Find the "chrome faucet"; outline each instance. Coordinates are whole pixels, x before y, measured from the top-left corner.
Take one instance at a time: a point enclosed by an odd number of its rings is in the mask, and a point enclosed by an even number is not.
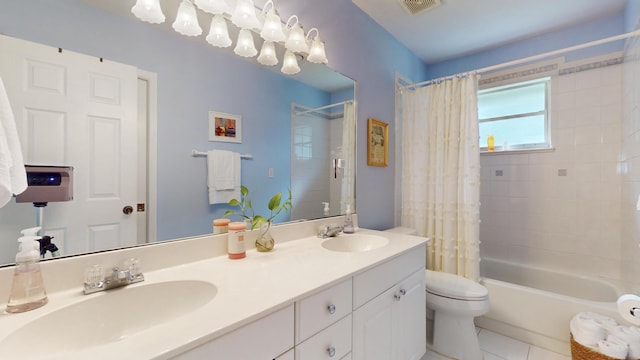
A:
[[[319,226],[317,237],[320,238],[336,237],[343,229],[343,227],[335,224],[331,224],[327,226],[323,225]]]
[[[144,281],[144,276],[141,271],[140,263],[139,259],[132,258],[123,262],[122,267],[113,267],[110,272],[105,275],[103,268],[99,265],[95,265],[85,270],[84,290],[84,294],[89,294]]]

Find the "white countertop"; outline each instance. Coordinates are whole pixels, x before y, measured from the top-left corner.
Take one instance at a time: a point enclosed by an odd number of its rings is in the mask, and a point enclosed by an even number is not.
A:
[[[187,309],[184,315],[164,323],[143,330],[118,341],[90,348],[76,349],[71,353],[57,354],[50,359],[109,359],[124,358],[147,359],[167,359],[212,340],[284,307],[317,291],[327,287],[425,243],[427,239],[413,236],[369,230],[358,229],[357,233],[370,233],[390,238],[389,244],[380,248],[363,252],[337,252],[324,249],[321,245],[323,240],[314,236],[280,243],[277,240],[275,250],[265,253],[248,250],[246,259],[232,260],[223,255],[145,272],[145,281],[128,287],[175,280],[204,280],[217,286],[217,294],[209,303],[194,311]],[[18,328],[57,309],[85,300],[90,296],[109,296],[109,292],[81,295],[81,282],[77,287],[49,293],[49,303],[42,308],[19,314],[0,314],[0,342]],[[180,299],[190,294],[166,294],[175,297],[175,306],[180,308]],[[23,358],[18,354],[5,354],[0,346],[0,358]],[[48,274],[44,282],[50,281],[53,276]],[[31,343],[37,346],[38,340],[32,338]],[[60,324],[60,330],[64,331],[64,324]],[[139,257],[144,261],[144,251]],[[347,233],[340,237],[349,237]]]

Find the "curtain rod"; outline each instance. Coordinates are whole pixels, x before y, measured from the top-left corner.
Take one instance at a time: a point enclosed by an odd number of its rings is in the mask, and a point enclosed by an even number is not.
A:
[[[485,73],[504,68],[556,55],[589,47],[625,39],[631,37],[640,35],[640,30],[636,30],[634,31],[602,39],[589,42],[552,51],[537,55],[535,55],[520,59],[499,64],[482,68],[467,72],[452,75],[403,86],[400,87],[401,90],[408,89],[413,89],[439,81],[446,80],[462,74],[466,74],[472,72]]]
[[[299,116],[307,113],[314,112],[321,110],[338,106],[353,102],[353,100],[349,100],[341,102],[340,102],[324,106],[321,107],[308,109],[300,112],[295,112],[294,110],[294,115]],[[305,108],[307,108],[301,105],[295,104],[294,107],[298,107]]]

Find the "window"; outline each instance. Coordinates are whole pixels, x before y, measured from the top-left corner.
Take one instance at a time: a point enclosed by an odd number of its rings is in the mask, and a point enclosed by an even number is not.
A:
[[[297,159],[303,160],[307,160],[312,158],[312,151],[313,147],[312,136],[312,126],[297,126],[294,130],[294,152]]]
[[[478,92],[478,108],[480,147],[483,151],[487,151],[487,138],[490,134],[494,136],[495,150],[513,150],[550,148],[548,110],[548,89],[550,77],[482,90]],[[506,143],[508,148],[504,149]]]

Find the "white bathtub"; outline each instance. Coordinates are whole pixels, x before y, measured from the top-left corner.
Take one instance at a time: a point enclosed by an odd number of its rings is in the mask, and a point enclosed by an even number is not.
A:
[[[577,313],[583,311],[593,311],[622,321],[617,312],[616,301],[621,292],[613,285],[599,279],[580,276],[512,263],[501,260],[483,258],[481,262],[481,282],[488,288],[491,303],[490,310],[484,317],[475,318],[477,326],[565,355],[570,355],[569,340],[569,320]]]

